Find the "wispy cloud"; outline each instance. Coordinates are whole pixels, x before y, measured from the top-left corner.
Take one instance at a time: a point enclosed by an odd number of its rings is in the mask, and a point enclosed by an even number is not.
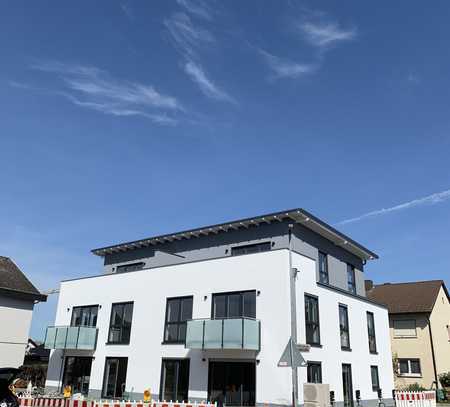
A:
[[[211,21],[213,13],[209,3],[203,0],[177,0],[177,3],[181,6],[188,12],[195,16],[206,20]]]
[[[414,85],[418,85],[419,84],[421,80],[419,75],[413,72],[409,72],[407,76],[407,81],[412,84]]]
[[[179,101],[174,97],[160,93],[153,86],[140,83],[116,79],[105,71],[95,67],[64,63],[57,61],[44,61],[32,65],[32,69],[38,70],[50,74],[56,74],[61,87],[51,92],[64,97],[77,106],[87,108],[107,114],[118,116],[140,116],[149,119],[158,124],[173,124],[177,122],[175,115],[184,110]]]
[[[450,199],[450,190],[447,190],[435,193],[428,196],[416,199],[397,205],[387,208],[372,211],[359,216],[341,221],[336,224],[343,225],[360,221],[365,219],[379,216],[387,214],[394,212],[406,210],[415,207],[426,205],[432,205],[446,201]]]
[[[304,75],[312,73],[316,70],[316,66],[312,64],[303,64],[291,61],[290,60],[281,58],[259,48],[259,52],[264,58],[272,72],[275,79],[280,78],[297,78]]]
[[[133,21],[135,17],[132,7],[128,4],[124,3],[123,2],[120,6],[123,12],[129,20]]]
[[[337,22],[323,21],[310,21],[306,20],[299,23],[298,26],[303,34],[305,39],[312,45],[322,49],[335,45],[341,42],[353,40],[356,36],[357,32],[355,28],[342,28]]]

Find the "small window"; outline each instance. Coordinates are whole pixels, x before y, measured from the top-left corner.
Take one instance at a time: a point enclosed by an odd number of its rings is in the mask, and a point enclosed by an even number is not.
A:
[[[417,337],[416,326],[416,320],[412,319],[410,320],[394,320],[393,323],[394,333],[394,337],[399,338],[412,338]]]
[[[318,262],[319,260],[319,281],[324,284],[328,284],[329,282],[328,267],[327,254],[324,253],[319,251]]]
[[[320,345],[320,334],[319,313],[319,309],[318,298],[310,295],[305,295],[305,314],[306,336],[306,343],[312,345]]]
[[[376,339],[375,329],[374,314],[370,312],[367,312],[367,319],[368,335],[369,349],[370,353],[375,353],[377,352]]]
[[[403,359],[398,359],[398,365],[399,373],[400,375],[411,376],[421,376],[421,370],[420,359],[405,359],[401,358]]]
[[[187,321],[192,319],[193,296],[172,298],[167,299],[164,335],[164,343],[184,343],[186,336],[186,329]]]
[[[125,392],[126,382],[127,364],[128,360],[126,357],[110,358],[106,358],[105,367],[103,387],[102,396],[105,398],[122,398]]]
[[[355,270],[354,266],[350,264],[347,264],[347,275],[348,291],[354,294],[356,294],[356,287]]]
[[[98,304],[93,306],[83,306],[73,307],[72,313],[71,326],[78,326],[95,327],[97,322],[98,308]]]
[[[118,303],[112,304],[109,333],[108,339],[108,343],[113,344],[129,344],[130,340],[131,327],[132,323],[133,307],[133,302],[129,302],[127,303]]]
[[[307,365],[307,382],[310,383],[322,383],[322,374],[321,363],[319,362],[308,362]]]
[[[263,243],[262,243],[247,245],[232,247],[231,250],[231,254],[232,256],[239,255],[256,253],[260,252],[269,251],[271,250],[271,242],[265,242]]]
[[[188,401],[189,377],[189,359],[163,359],[162,364],[160,392],[160,400],[186,402]]]
[[[237,318],[256,318],[256,291],[252,290],[252,291],[235,292],[225,293],[213,294],[212,319]]]
[[[348,350],[350,350],[349,326],[348,313],[348,309],[346,305],[339,305],[339,313],[340,333],[341,349]]]
[[[380,387],[379,384],[379,380],[378,367],[376,366],[371,366],[370,369],[371,369],[371,373],[372,387],[373,391],[378,391]]]
[[[143,262],[138,262],[136,263],[127,264],[121,265],[116,267],[116,273],[130,272],[135,271],[142,270],[145,265],[145,263]]]

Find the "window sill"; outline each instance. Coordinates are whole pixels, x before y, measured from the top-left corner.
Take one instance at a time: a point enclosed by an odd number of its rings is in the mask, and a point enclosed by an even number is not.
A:
[[[378,352],[376,351],[370,351],[369,353],[372,355],[378,355]]]
[[[405,373],[403,374],[398,374],[399,377],[406,378],[422,378],[422,374]]]
[[[131,343],[129,342],[106,342],[105,345],[128,345]]]
[[[308,345],[315,348],[323,348],[323,345],[319,344],[321,343],[317,344],[313,344],[309,343],[306,345]]]
[[[350,352],[353,350],[351,348],[347,347],[341,347],[341,350],[344,351]]]
[[[185,343],[185,341],[162,341],[161,344],[164,345],[184,345]]]

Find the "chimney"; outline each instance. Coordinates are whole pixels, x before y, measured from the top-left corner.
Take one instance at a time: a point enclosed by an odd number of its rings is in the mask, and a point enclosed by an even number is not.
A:
[[[365,288],[366,292],[370,291],[374,286],[373,281],[371,280],[367,280],[363,281],[365,282]]]

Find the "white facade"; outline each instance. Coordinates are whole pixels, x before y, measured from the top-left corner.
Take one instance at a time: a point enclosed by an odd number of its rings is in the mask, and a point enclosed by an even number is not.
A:
[[[73,306],[99,304],[97,324],[98,336],[95,351],[67,350],[52,350],[46,384],[50,388],[59,388],[62,376],[62,356],[93,356],[89,387],[91,396],[99,396],[103,385],[106,357],[127,357],[126,391],[139,397],[145,389],[151,389],[152,397],[159,398],[162,358],[190,358],[189,399],[206,399],[208,395],[208,360],[250,360],[256,362],[256,404],[291,405],[291,368],[276,366],[290,336],[289,257],[288,250],[282,249],[258,253],[227,257],[148,269],[120,274],[107,274],[90,278],[62,282],[55,325],[70,325]],[[338,402],[343,400],[342,364],[347,363],[352,365],[353,390],[360,390],[362,400],[376,400],[377,394],[372,389],[370,366],[378,366],[380,384],[385,398],[390,397],[393,381],[387,309],[362,298],[316,283],[316,261],[293,252],[293,266],[299,270],[296,286],[297,300],[298,342],[305,343],[305,322],[304,293],[318,296],[319,302],[321,347],[315,347],[303,355],[306,360],[322,362],[322,383],[329,383]],[[179,344],[162,344],[167,298],[193,295],[192,319],[211,318],[212,293],[256,290],[256,318],[261,321],[260,351],[232,350],[191,350]],[[107,344],[112,303],[134,301],[130,343],[126,345]],[[338,307],[340,303],[348,306],[351,351],[341,351]],[[369,354],[366,312],[372,312],[375,319],[377,354]],[[299,367],[299,403],[303,402],[302,384],[307,381],[306,367]]]

